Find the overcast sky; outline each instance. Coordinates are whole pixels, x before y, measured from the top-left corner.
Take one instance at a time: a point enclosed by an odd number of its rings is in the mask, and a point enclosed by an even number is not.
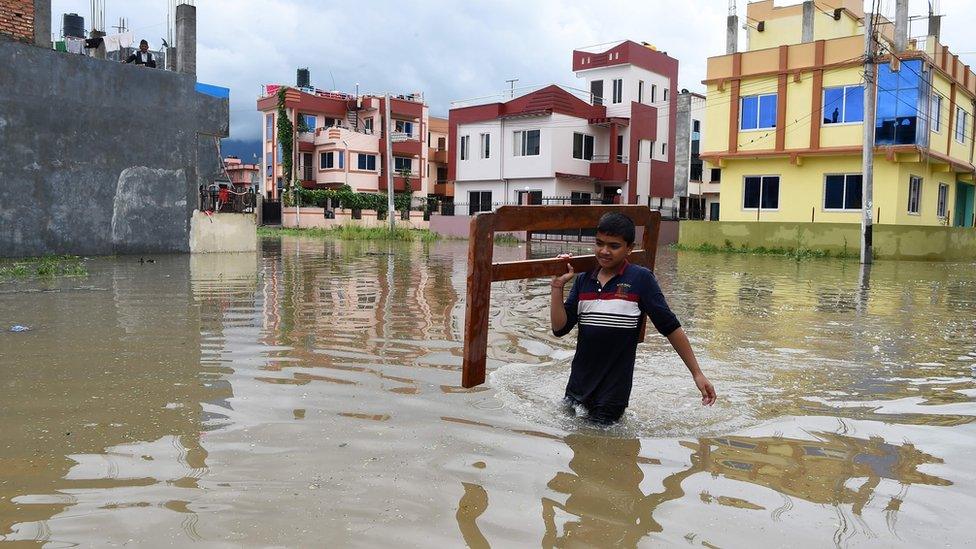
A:
[[[519,78],[518,86],[552,83],[583,87],[571,69],[571,51],[576,48],[624,39],[649,42],[679,60],[679,87],[701,92],[707,56],[724,54],[727,0],[497,0],[493,1],[387,0],[196,0],[198,19],[198,80],[231,88],[231,139],[259,139],[261,127],[254,105],[262,83],[295,83],[296,68],[308,66],[314,86],[352,92],[358,81],[362,92],[424,92],[431,114],[446,117],[451,101],[501,92],[507,88],[506,79]],[[155,50],[166,35],[167,0],[106,0],[106,25],[113,26],[124,16],[137,38],[146,38]],[[976,52],[973,0],[942,0],[942,41],[958,52]],[[90,0],[52,0],[53,32],[60,34],[62,13],[74,12],[85,17],[87,29],[90,25]],[[927,13],[926,0],[911,0],[912,15]],[[924,34],[924,21],[913,24],[913,35]],[[737,0],[740,18],[745,19],[745,0]],[[976,53],[960,56],[976,67]],[[885,12],[893,12],[894,0],[885,0]],[[776,5],[800,3],[796,0],[783,0]]]

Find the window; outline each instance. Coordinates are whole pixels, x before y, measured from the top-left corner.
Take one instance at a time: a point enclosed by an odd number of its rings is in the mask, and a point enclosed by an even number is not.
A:
[[[283,150],[281,146],[277,146],[279,147],[276,147],[276,161],[279,165],[283,163]]]
[[[591,82],[590,86],[590,90],[592,99],[592,104],[598,106],[603,105],[603,80],[596,80]]]
[[[760,209],[773,210],[778,209],[779,203],[779,194],[780,180],[779,176],[746,176],[744,179],[744,190],[743,209]]]
[[[328,117],[324,118],[323,127],[327,128],[338,127],[340,126],[340,119]]]
[[[357,169],[363,171],[376,171],[376,154],[357,153]]]
[[[320,170],[330,169],[335,168],[335,155],[334,151],[330,151],[326,152],[320,152]]]
[[[776,124],[777,98],[777,94],[767,94],[763,95],[754,95],[741,98],[740,126],[740,130],[768,129],[775,128]]]
[[[269,151],[265,154],[266,176],[269,178],[273,176],[273,153]]]
[[[904,60],[899,71],[892,72],[888,63],[878,64],[878,83],[875,145],[916,144],[919,126],[918,112],[924,110],[924,103],[920,104],[920,96],[919,92],[920,80],[919,76],[923,72],[921,60]]]
[[[651,141],[650,144],[649,153],[649,157],[647,157],[651,160],[653,160],[653,155],[655,148],[656,141]]]
[[[364,126],[364,130],[366,134],[372,134],[373,132],[373,118],[371,117],[369,118],[365,118],[363,121]]]
[[[540,130],[522,130],[514,132],[514,156],[535,156],[540,155]]]
[[[490,134],[486,133],[482,133],[480,136],[480,153],[482,159],[490,159]]]
[[[663,101],[665,101],[665,103],[668,99],[668,92],[669,92],[668,88],[664,88],[663,91]]]
[[[594,141],[594,136],[580,133],[573,133],[573,158],[590,161],[593,157]]]
[[[861,174],[842,174],[840,175],[828,175],[825,177],[824,210],[860,210],[862,207],[862,178]]]
[[[968,123],[967,119],[969,114],[961,106],[957,106],[956,119],[955,140],[961,143],[965,143],[966,137],[966,128]]]
[[[931,99],[931,109],[930,118],[932,130],[937,133],[941,133],[941,109],[942,97],[937,93],[933,93]]]
[[[395,120],[395,131],[409,135],[409,136],[413,136],[413,123],[409,121]]]
[[[491,191],[469,191],[469,215],[472,215],[478,212],[490,212],[492,209],[492,195]]]
[[[656,102],[656,98],[657,86],[653,84],[651,86],[651,95],[650,99],[652,103]]]
[[[638,82],[638,91],[637,95],[638,99],[637,98],[638,103],[643,103],[644,83],[642,80]]]
[[[612,98],[612,103],[617,104],[622,103],[622,97],[623,79],[615,79],[611,82],[613,83]]]
[[[690,175],[689,179],[692,181],[702,181],[703,171],[703,166],[701,161],[692,161],[690,164]]]
[[[667,145],[667,143],[662,143],[661,148],[661,156],[666,155]]]
[[[571,205],[590,205],[592,200],[591,193],[585,192],[571,191]]]
[[[429,145],[431,142],[431,133],[432,132],[428,131],[427,136],[427,144]]]
[[[460,160],[467,160],[469,157],[469,146],[470,136],[465,135],[460,137]]]
[[[720,182],[721,180],[721,169],[719,168],[713,168],[711,169],[710,180],[712,182]]]
[[[394,169],[396,173],[412,172],[412,159],[408,157],[394,157]]]
[[[266,115],[266,140],[271,141],[274,137],[274,115],[270,113]]]
[[[938,191],[937,214],[938,218],[943,218],[947,217],[947,206],[949,185],[940,182]]]
[[[921,177],[914,176],[910,176],[909,186],[908,209],[908,214],[920,214],[920,204],[922,181]]]
[[[859,85],[824,88],[823,95],[823,124],[829,124],[863,122],[864,112],[863,100],[864,96],[864,87]]]
[[[314,132],[316,128],[317,120],[317,116],[303,113],[299,115],[304,122],[305,128],[310,132]]]
[[[691,153],[693,158],[697,157],[700,153],[700,145],[701,135],[700,120],[692,120]]]
[[[624,135],[617,135],[617,141],[616,148],[617,152],[616,157],[616,161],[621,163],[624,162]]]

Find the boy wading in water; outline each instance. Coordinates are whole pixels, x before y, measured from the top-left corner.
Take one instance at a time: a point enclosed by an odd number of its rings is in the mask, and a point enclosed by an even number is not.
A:
[[[647,315],[657,330],[667,338],[690,372],[697,387],[701,391],[703,405],[712,405],[716,399],[715,389],[702,372],[686,335],[677,319],[669,308],[653,274],[645,267],[630,264],[626,258],[634,248],[635,226],[631,219],[619,213],[608,213],[601,218],[597,227],[595,253],[599,267],[592,272],[576,275],[571,264],[567,266],[568,272],[551,280],[551,324],[554,335],[560,337],[568,333],[578,322],[579,330],[576,350],[566,391],[566,402],[572,405],[581,405],[587,410],[589,419],[600,424],[610,424],[619,420],[628,405],[632,386],[636,352],[643,315]],[[576,276],[568,297],[563,301],[564,285]]]

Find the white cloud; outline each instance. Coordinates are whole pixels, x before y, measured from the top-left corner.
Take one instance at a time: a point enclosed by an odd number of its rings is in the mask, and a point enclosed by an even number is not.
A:
[[[308,66],[316,87],[352,91],[357,81],[365,92],[423,92],[433,114],[446,115],[451,101],[503,91],[509,78],[520,78],[519,85],[558,83],[580,86],[571,69],[571,52],[576,47],[622,39],[650,42],[679,60],[679,87],[701,91],[707,57],[724,53],[726,0],[588,0],[406,1],[196,0],[198,15],[198,80],[231,88],[232,139],[257,139],[262,124],[254,106],[261,83],[294,83],[296,68]],[[129,18],[129,27],[156,46],[166,32],[166,0],[108,2],[106,21],[112,26],[123,15]],[[959,52],[976,51],[969,32],[976,20],[967,0],[943,0],[943,41]],[[88,0],[53,0],[54,28],[60,29],[60,14],[73,11],[88,17]],[[926,0],[911,0],[912,14],[926,13]],[[913,34],[924,34],[924,21],[913,25]],[[746,2],[739,0],[739,16],[744,16]],[[976,61],[976,55],[966,54],[961,57]],[[883,2],[890,12],[894,2]]]

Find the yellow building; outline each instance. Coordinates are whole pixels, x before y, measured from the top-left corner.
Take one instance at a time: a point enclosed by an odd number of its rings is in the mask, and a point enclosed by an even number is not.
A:
[[[864,83],[863,72],[864,12],[861,0],[814,0],[791,6],[774,7],[773,0],[764,0],[748,4],[748,50],[709,58],[706,77],[707,94],[703,158],[721,171],[720,221],[745,221],[860,223],[861,191]],[[976,95],[976,75],[933,36],[909,40],[903,32],[901,51],[893,23],[882,17],[879,22],[879,53],[873,201],[875,224],[974,226],[974,99]]]

